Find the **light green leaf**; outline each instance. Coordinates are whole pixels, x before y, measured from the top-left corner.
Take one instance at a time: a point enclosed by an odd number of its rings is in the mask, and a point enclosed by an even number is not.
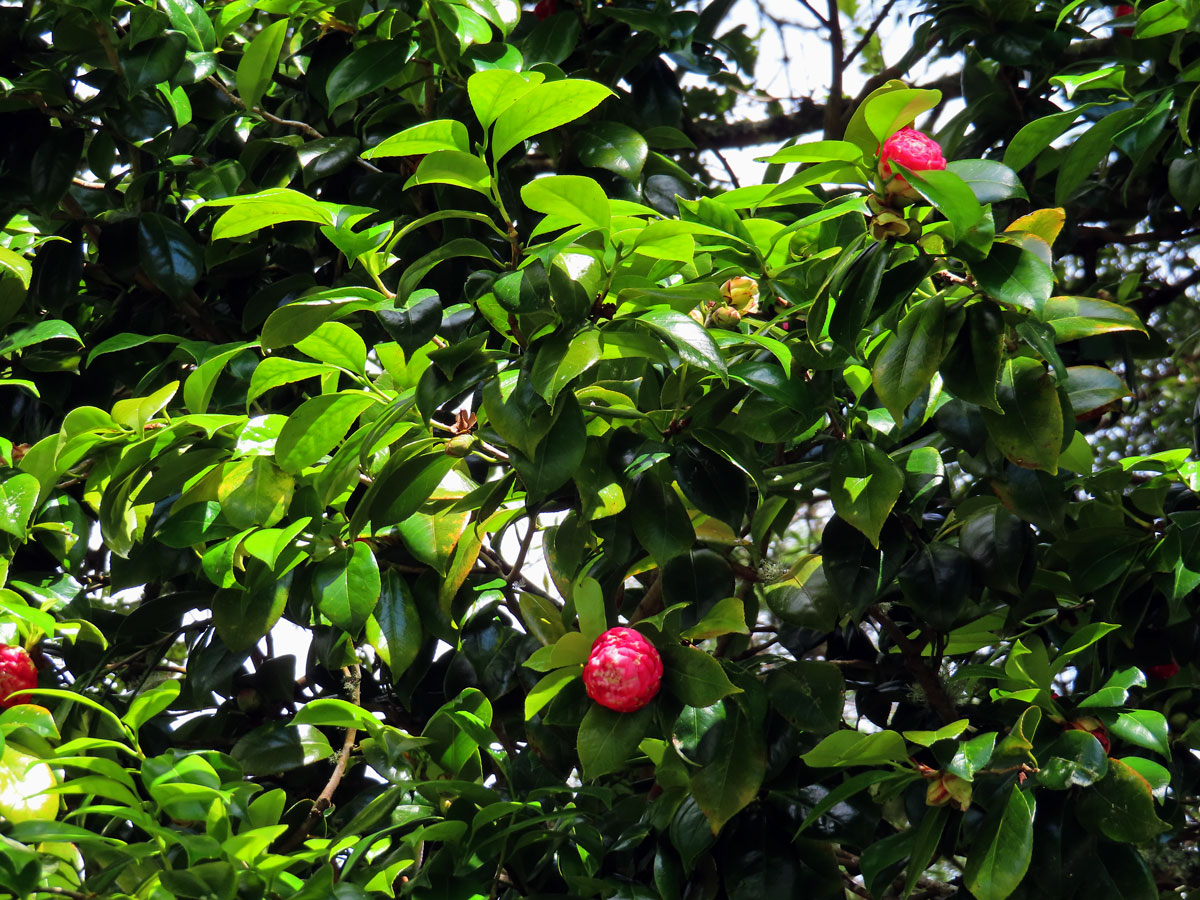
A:
[[[596,82],[577,79],[565,79],[536,85],[514,102],[497,117],[494,128],[492,150],[497,160],[526,139],[566,124],[580,118],[613,93],[610,89]]]
[[[269,24],[252,39],[245,49],[237,68],[236,82],[238,93],[248,109],[256,107],[273,79],[290,21],[285,18]]]

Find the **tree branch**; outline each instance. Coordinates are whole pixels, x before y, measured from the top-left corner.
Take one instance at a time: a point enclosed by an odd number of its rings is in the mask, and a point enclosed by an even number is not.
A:
[[[946,724],[956,721],[958,717],[955,706],[935,672],[926,665],[919,648],[890,617],[877,606],[868,610],[868,615],[881,627],[901,650],[906,665],[925,691],[931,707]]]

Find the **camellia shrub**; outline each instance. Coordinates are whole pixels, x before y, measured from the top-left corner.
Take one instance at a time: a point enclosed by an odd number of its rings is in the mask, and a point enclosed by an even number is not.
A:
[[[1086,110],[1045,110],[999,151],[967,155],[969,118],[952,142],[921,130],[943,93],[882,75],[821,137],[794,136],[768,155],[764,181],[719,191],[699,166],[676,67],[730,88],[726,64],[745,64],[746,35],[721,28],[728,4],[691,8],[484,0],[328,5],[309,0],[46,3],[1,7],[0,358],[4,367],[0,540],[0,896],[159,900],[450,898],[1148,898],[1196,883],[1187,847],[1196,826],[1195,702],[1200,468],[1185,448],[1111,462],[1095,459],[1087,434],[1132,393],[1124,348],[1153,346],[1151,330],[1119,293],[1064,294],[1077,280],[1053,249],[1072,232],[1071,201],[1111,153],[1156,153],[1188,127],[1177,91],[1124,99],[1069,150],[1053,145]],[[1173,0],[1138,11],[1133,37],[1193,76],[1196,19]],[[1039,11],[1038,27],[1067,44],[1078,39],[1079,0]],[[1057,171],[1060,202],[1038,202]]]

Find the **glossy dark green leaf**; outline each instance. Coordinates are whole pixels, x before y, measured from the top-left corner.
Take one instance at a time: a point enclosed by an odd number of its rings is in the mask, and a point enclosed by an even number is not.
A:
[[[622,713],[611,710],[591,701],[579,727],[577,742],[578,753],[584,778],[592,779],[621,769],[633,754],[652,722],[652,706],[646,706],[634,712]]]
[[[1048,262],[1030,249],[1016,244],[998,241],[992,247],[986,259],[970,263],[970,268],[980,288],[1000,303],[1029,311],[1039,318],[1043,313],[1044,305],[1053,292],[1055,276]],[[1039,240],[1031,237],[1030,242]]]
[[[851,268],[843,282],[829,319],[828,330],[830,337],[849,352],[853,352],[865,325],[869,321],[883,278],[891,258],[887,244],[878,242],[869,246]]]
[[[1148,781],[1120,759],[1109,759],[1108,774],[1081,794],[1078,807],[1080,815],[1084,816],[1109,839],[1124,843],[1142,843],[1167,830],[1168,825],[1156,816],[1152,787]]]
[[[1168,725],[1166,719],[1162,713],[1156,710],[1144,709],[1138,709],[1119,713],[1115,719],[1107,724],[1110,734],[1129,743],[1154,751],[1169,760],[1171,756]]]
[[[968,854],[964,874],[964,881],[976,900],[1004,900],[1017,888],[1029,867],[1033,849],[1033,825],[1034,801],[1015,784],[1004,801],[1002,794],[998,801],[1003,805],[992,811],[987,822],[976,838]]]
[[[203,274],[204,264],[202,251],[189,234],[182,226],[158,213],[148,212],[141,215],[138,222],[138,252],[140,264],[152,282],[172,299],[180,300],[187,296]]]
[[[878,548],[881,529],[903,488],[903,474],[893,461],[875,445],[860,441],[848,440],[839,443],[835,452],[830,474],[830,495],[835,509],[840,516],[864,534]]]
[[[648,148],[645,138],[635,129],[617,122],[597,122],[582,129],[577,138],[579,159],[584,165],[605,169],[636,182],[640,177],[648,155]]]
[[[410,587],[401,574],[393,569],[386,569],[381,574],[381,588],[379,600],[373,613],[382,641],[375,647],[395,679],[399,678],[417,658],[424,637],[419,613]],[[369,637],[372,629],[368,621],[367,632]]]
[[[378,565],[370,547],[364,542],[355,542],[351,548],[337,551],[315,566],[312,576],[313,593],[319,611],[335,625],[351,635],[357,634],[375,609],[381,594],[381,577]]]
[[[757,795],[766,773],[766,756],[761,729],[751,722],[739,707],[735,706],[726,718],[712,761],[692,775],[690,784],[692,796],[708,820],[713,834],[717,834],[725,824],[747,806]]]
[[[1013,198],[1026,198],[1026,192],[1017,174],[1005,164],[993,160],[977,159],[952,160],[947,166],[947,170],[959,176],[971,189],[980,203],[994,203]]]
[[[386,40],[367,44],[353,51],[335,66],[325,83],[325,91],[330,112],[341,105],[378,90],[402,73],[412,52],[412,46],[408,41]]]
[[[172,28],[186,36],[189,48],[198,51],[209,51],[215,49],[216,43],[215,30],[208,15],[197,0],[163,0],[163,4],[170,19]]]
[[[584,459],[586,436],[582,412],[574,396],[568,393],[560,402],[558,410],[544,438],[539,442],[531,455],[527,455],[514,448],[512,455],[513,464],[526,488],[531,494],[543,496],[559,488],[570,480]]]
[[[767,676],[766,687],[771,703],[793,726],[802,731],[824,734],[836,730],[841,723],[845,699],[845,681],[839,668],[831,663],[810,661],[798,661],[773,670]]]
[[[293,726],[274,721],[253,730],[242,737],[234,744],[230,754],[242,767],[248,776],[271,775],[318,763],[329,758],[334,753],[330,743],[316,727],[308,725]]]
[[[636,477],[633,482],[629,508],[634,533],[638,540],[654,560],[661,566],[674,557],[687,552],[696,539],[694,528],[672,485],[656,469]]]
[[[1005,325],[1000,311],[992,304],[985,302],[967,306],[965,321],[939,368],[946,389],[960,399],[1000,412],[996,397],[996,387],[1003,359]]]
[[[1108,759],[1103,747],[1097,739],[1086,731],[1073,729],[1065,731],[1042,755],[1040,768],[1037,777],[1040,783],[1053,790],[1065,790],[1073,786],[1086,787],[1098,781],[1105,776],[1108,770]]]
[[[1041,363],[1026,356],[1005,362],[997,392],[997,398],[1002,414],[983,409],[983,418],[989,434],[999,449],[1014,463],[1023,467],[1055,472],[1062,445],[1063,427],[1062,410],[1052,377]]]
[[[289,19],[282,18],[264,27],[247,45],[237,66],[236,83],[239,96],[246,106],[251,109],[257,106],[273,79],[289,25]]]
[[[947,320],[944,300],[938,295],[916,304],[902,319],[895,334],[885,342],[872,368],[872,381],[877,393],[897,423],[901,422],[908,405],[927,389],[947,350],[950,336],[946,332]]]
[[[128,86],[129,97],[155,85],[170,80],[182,66],[189,39],[183,33],[169,32],[163,36],[144,41],[121,55],[122,66]]]
[[[738,691],[725,673],[719,661],[699,648],[676,645],[668,645],[662,653],[664,668],[663,687],[687,705],[702,708],[711,706],[727,696]]]

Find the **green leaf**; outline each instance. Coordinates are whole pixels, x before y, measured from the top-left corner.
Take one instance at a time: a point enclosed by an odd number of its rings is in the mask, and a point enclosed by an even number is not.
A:
[[[1146,334],[1145,327],[1136,313],[1131,309],[1109,301],[1085,297],[1058,296],[1049,298],[1043,307],[1041,318],[1054,329],[1056,340],[1060,343],[1092,336],[1122,331],[1138,331]]]
[[[1169,760],[1171,756],[1168,725],[1165,716],[1156,710],[1139,709],[1118,713],[1115,720],[1108,723],[1108,730],[1112,735],[1137,746],[1152,750]]]
[[[1141,113],[1135,108],[1126,108],[1108,114],[1073,141],[1063,154],[1055,189],[1055,205],[1064,206],[1072,197],[1075,192],[1112,151],[1112,139]]]
[[[180,694],[180,680],[171,679],[159,683],[137,695],[131,702],[122,719],[134,732],[138,731],[144,724],[169,707]]]
[[[467,89],[470,102],[481,125],[486,129],[507,109],[535,86],[543,82],[545,75],[539,71],[518,72],[502,69],[488,69],[474,74],[467,80]]]
[[[166,11],[173,29],[185,35],[189,48],[196,51],[210,51],[215,49],[217,43],[215,30],[208,15],[196,0],[162,0],[162,4]]]
[[[647,706],[631,713],[620,713],[591,702],[579,727],[577,746],[583,777],[590,780],[621,769],[645,736],[653,718],[653,706]]]
[[[486,195],[490,194],[492,180],[491,173],[486,163],[477,156],[457,150],[435,150],[423,158],[412,177],[404,184],[406,190],[415,185],[440,183],[461,187]]]
[[[984,301],[967,307],[964,325],[959,331],[939,368],[946,390],[961,399],[1000,413],[1000,409],[996,397],[996,389],[1004,354],[1005,324],[1001,312],[994,304]]]
[[[356,541],[351,549],[337,551],[314,567],[312,577],[313,591],[319,611],[335,625],[352,636],[357,634],[376,607],[381,594],[381,578],[379,568],[371,549],[365,542]]]
[[[243,529],[255,526],[269,527],[280,521],[287,511],[295,487],[293,477],[280,469],[268,456],[254,455],[225,465],[216,492],[223,514],[235,528]]]
[[[1100,688],[1077,704],[1078,708],[1111,708],[1125,705],[1131,688],[1136,686],[1145,687],[1147,683],[1145,677],[1141,671],[1135,667],[1129,667],[1114,672]]]
[[[637,321],[655,332],[669,343],[683,361],[718,375],[724,382],[728,374],[726,362],[720,350],[704,327],[688,316],[671,309],[654,309],[640,315]]]
[[[1040,319],[1043,315],[1043,309],[1053,290],[1055,275],[1048,262],[1049,248],[1039,238],[1027,237],[1025,246],[999,241],[993,244],[987,258],[970,264],[971,271],[981,289],[1000,303],[1016,308],[1028,310]],[[1045,258],[1029,248],[1044,250]]]
[[[0,270],[12,273],[22,284],[24,288],[29,289],[32,276],[32,264],[21,255],[6,247],[0,247]]]
[[[41,488],[40,483],[35,476],[25,473],[19,473],[6,478],[0,484],[0,531],[7,532],[22,541],[26,540],[28,534],[27,527],[35,509]]]
[[[262,394],[274,388],[309,378],[323,376],[337,371],[333,366],[272,356],[265,359],[254,369],[246,399],[248,407]]]
[[[1019,885],[1029,867],[1033,849],[1033,800],[1014,784],[1002,809],[994,810],[982,830],[976,838],[968,854],[963,876],[965,884],[977,900],[1005,900]]]
[[[913,171],[894,161],[889,164],[904,176],[912,187],[951,222],[960,238],[983,219],[983,209],[972,187],[957,174],[949,170],[933,170]]]
[[[612,94],[611,90],[596,82],[578,79],[564,79],[559,81],[537,84],[525,93],[496,118],[491,149],[497,160],[526,139],[574,121],[587,113]]]
[[[598,362],[603,354],[599,330],[589,328],[575,333],[569,337],[565,335],[556,335],[538,347],[530,375],[532,386],[548,403],[553,404],[559,393],[580,375]]]
[[[263,326],[261,334],[261,343],[264,350],[272,350],[296,344],[318,329],[322,323],[346,316],[359,310],[368,309],[380,310],[381,316],[391,304],[389,300],[378,292],[367,288],[344,288],[314,293],[280,307],[271,312]]]
[[[872,444],[855,440],[846,440],[839,443],[834,453],[830,474],[830,495],[836,512],[868,538],[874,547],[878,548],[880,532],[887,517],[903,489],[904,475],[897,465],[882,451]]]
[[[1078,800],[1077,814],[1096,827],[1109,839],[1125,843],[1142,843],[1169,829],[1168,825],[1156,816],[1153,788],[1147,779],[1122,760],[1109,758],[1108,773],[1102,780],[1083,791]]]
[[[905,731],[901,733],[905,739],[920,746],[927,748],[940,741],[956,739],[970,724],[969,720],[963,719],[946,725],[936,730]]]
[[[289,26],[289,20],[284,18],[265,27],[247,45],[237,66],[236,81],[238,93],[248,110],[256,107],[272,81]]]
[[[635,182],[639,181],[650,150],[645,139],[637,130],[618,122],[607,121],[594,123],[583,128],[575,139],[579,161],[584,165],[604,169]]]
[[[690,788],[692,796],[708,820],[712,833],[717,834],[724,825],[755,799],[766,775],[767,757],[762,728],[750,720],[738,705],[727,704],[728,712],[712,761],[693,774],[690,780]]]
[[[185,35],[175,32],[167,32],[164,36],[152,38],[121,54],[121,61],[128,87],[128,96],[132,97],[152,86],[167,81],[175,76],[183,64],[188,42]]]
[[[903,422],[905,410],[928,386],[947,352],[946,316],[945,303],[940,294],[917,303],[902,319],[895,334],[886,341],[872,368],[872,379],[876,392],[897,423]]]
[[[945,770],[967,781],[973,781],[974,775],[987,765],[994,752],[997,735],[992,732],[979,735],[959,744],[950,762],[946,764]]]
[[[712,706],[723,698],[740,691],[729,679],[719,661],[699,648],[671,644],[662,652],[664,669],[663,680],[665,689],[669,691],[686,705],[701,708]]]
[[[831,663],[814,661],[797,661],[771,670],[767,676],[766,687],[772,706],[794,727],[803,732],[828,733],[835,731],[841,725],[845,700],[845,682],[839,667]]]
[[[316,462],[342,441],[362,412],[378,402],[376,398],[361,391],[350,390],[332,394],[324,394],[305,401],[288,419],[281,430],[275,444],[275,457],[280,467],[286,472],[297,473]]]
[[[941,100],[941,91],[909,88],[899,81],[893,80],[868,96],[855,113],[846,132],[846,138],[861,147],[868,158],[876,155],[880,144],[898,130],[912,124],[918,115],[935,107]],[[863,133],[864,126],[868,135]]]
[[[269,226],[289,222],[311,222],[323,225],[334,225],[334,214],[326,205],[299,192],[284,188],[270,188],[254,194],[250,194],[210,201],[196,205],[192,214],[201,208],[231,206],[213,225],[212,240],[244,236]]]
[[[1106,407],[1129,395],[1129,391],[1124,381],[1109,369],[1098,366],[1071,366],[1066,369],[1066,389],[1073,413],[1078,416]]]
[[[333,750],[325,736],[315,727],[310,725],[291,726],[278,721],[273,721],[244,735],[234,744],[229,754],[244,768],[246,776],[254,777],[290,771],[303,766],[309,766],[325,761],[333,755]]]
[[[694,526],[671,484],[653,470],[642,474],[634,479],[629,504],[634,534],[639,542],[659,565],[664,565],[671,559],[688,551],[696,539]]]
[[[989,435],[1004,455],[1018,466],[1055,472],[1062,447],[1063,427],[1062,409],[1052,377],[1041,363],[1026,356],[1005,362],[997,394],[1002,415],[986,409],[981,411]]]
[[[771,164],[783,164],[795,162],[808,163],[816,163],[836,160],[854,163],[860,163],[863,159],[863,148],[849,141],[829,141],[819,140],[785,146],[768,157],[759,158],[755,161]]]
[[[695,626],[686,629],[680,634],[685,640],[698,641],[727,634],[749,634],[743,601],[735,597],[729,597],[718,601]]]
[[[180,300],[188,295],[203,273],[204,263],[201,249],[182,226],[160,214],[148,212],[141,215],[138,222],[138,252],[140,264],[152,282],[172,299]]]
[[[13,331],[0,340],[0,357],[8,356],[17,351],[54,339],[68,339],[80,344],[84,343],[75,328],[65,321],[54,319],[45,319],[33,325]]]
[[[579,629],[586,640],[592,641],[608,628],[607,617],[601,585],[592,578],[584,578],[575,586],[572,597],[579,623]]]
[[[1041,754],[1040,766],[1037,778],[1040,783],[1053,790],[1066,790],[1074,786],[1086,787],[1098,781],[1106,775],[1108,770],[1108,757],[1102,745],[1091,733],[1077,729],[1070,729],[1063,732],[1048,749]]]
[[[375,146],[362,153],[362,157],[368,159],[402,156],[418,156],[442,150],[456,150],[468,154],[471,148],[466,127],[462,122],[452,119],[436,119],[413,126],[387,138]]]
[[[1067,131],[1086,110],[1098,104],[1088,103],[1061,112],[1039,117],[1025,125],[1016,133],[1006,149],[1003,160],[1004,164],[1014,170],[1021,170],[1031,163],[1058,137]]]
[[[837,767],[861,765],[867,766],[901,762],[909,757],[904,740],[898,733],[891,731],[867,733],[843,729],[827,736],[812,750],[800,756],[806,765],[817,768]]]
[[[325,92],[330,113],[339,106],[377,90],[399,76],[404,70],[412,53],[413,46],[409,41],[391,40],[382,40],[367,44],[354,50],[334,67],[325,83]]]
[[[417,658],[424,638],[420,616],[412,591],[404,577],[394,569],[389,568],[382,572],[380,598],[374,609],[373,619],[368,621],[366,632],[372,644],[390,670],[393,680],[398,679]],[[371,621],[375,622],[378,636],[373,639]]]
[[[543,676],[526,695],[524,703],[524,716],[527,721],[532,718],[572,681],[580,676],[582,672],[582,666],[575,665],[556,669]]]
[[[532,181],[521,188],[521,199],[530,209],[560,218],[564,226],[584,225],[608,229],[611,219],[610,203],[604,191],[594,179],[577,175],[553,175]]]
[[[947,164],[947,170],[961,178],[971,189],[980,203],[994,203],[1013,198],[1028,199],[1025,190],[1017,174],[1005,164],[993,160],[975,159],[954,160]]]

